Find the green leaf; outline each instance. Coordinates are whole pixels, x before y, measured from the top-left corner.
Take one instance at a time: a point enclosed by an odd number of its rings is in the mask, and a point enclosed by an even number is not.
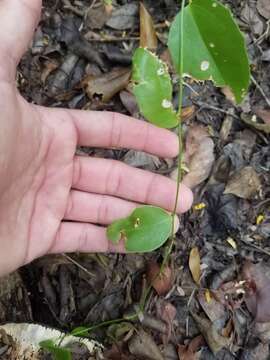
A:
[[[45,350],[52,354],[54,356],[54,360],[72,360],[72,358],[70,350],[63,348],[60,347],[55,344],[53,340],[46,340],[39,343],[40,347]]]
[[[228,9],[215,0],[192,0],[188,6],[184,9],[184,20],[183,69],[183,73],[188,74],[198,80],[213,80],[217,86],[229,86],[234,94],[235,98],[238,103],[242,101],[247,92],[250,80],[250,71],[247,53],[243,36],[233,18],[229,9]],[[179,62],[181,50],[180,38],[181,20],[180,14],[178,14],[170,29],[168,45],[177,71],[179,72],[180,66]]]
[[[173,108],[172,101],[172,85],[166,64],[159,60],[156,55],[143,48],[137,48],[133,57],[133,72],[132,76],[134,83],[134,92],[141,112],[149,121],[160,127],[167,128],[174,128],[178,123],[177,114]]]
[[[125,242],[126,250],[130,252],[147,252],[155,250],[162,245],[168,238],[170,234],[172,225],[172,219],[171,215],[161,208],[150,206],[142,206],[142,207],[135,209],[129,217],[113,222],[107,229],[107,237],[114,243],[118,243],[122,238]]]

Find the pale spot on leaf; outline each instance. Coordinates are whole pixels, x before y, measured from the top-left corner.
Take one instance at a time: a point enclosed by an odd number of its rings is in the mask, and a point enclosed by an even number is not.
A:
[[[172,106],[172,105],[171,101],[170,101],[166,99],[165,98],[162,102],[162,107],[166,109],[173,107]]]
[[[212,48],[214,48],[216,46],[212,43],[211,43],[208,45]]]
[[[208,69],[210,65],[208,61],[202,61],[201,66],[201,70],[204,71],[208,70]]]
[[[157,75],[162,76],[160,75],[164,75],[165,71],[164,68],[159,68],[157,72]]]

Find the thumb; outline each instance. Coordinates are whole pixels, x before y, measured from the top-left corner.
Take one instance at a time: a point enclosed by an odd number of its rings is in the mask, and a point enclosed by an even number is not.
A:
[[[11,61],[14,68],[14,70],[23,54],[27,49],[31,40],[35,28],[39,20],[41,8],[42,0],[0,0],[0,20],[1,24],[0,43],[0,53],[3,61],[10,62],[6,64],[2,62],[2,67],[5,66],[9,67]]]

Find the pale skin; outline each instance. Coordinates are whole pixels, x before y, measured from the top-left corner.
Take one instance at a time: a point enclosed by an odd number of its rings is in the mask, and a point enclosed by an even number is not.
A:
[[[38,24],[41,8],[41,0],[0,0],[1,31],[0,36],[0,165],[0,277],[45,254],[68,252],[124,252],[124,245],[113,246],[106,237],[106,225],[119,218],[126,216],[139,204],[145,203],[162,207],[169,211],[173,210],[176,188],[176,184],[168,178],[128,166],[118,161],[75,156],[76,147],[80,145],[107,148],[130,148],[147,152],[162,157],[175,157],[178,152],[178,139],[172,132],[157,128],[145,122],[114,113],[84,111],[46,108],[27,103],[21,96],[16,88],[15,80],[17,64],[29,45],[35,28]],[[192,202],[192,192],[183,185],[177,210],[179,214],[188,210]]]

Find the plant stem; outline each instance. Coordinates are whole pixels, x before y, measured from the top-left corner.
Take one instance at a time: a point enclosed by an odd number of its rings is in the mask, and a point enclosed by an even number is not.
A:
[[[180,192],[180,185],[182,178],[182,170],[183,150],[182,127],[182,114],[183,92],[183,65],[184,43],[184,14],[185,0],[182,0],[181,7],[181,18],[179,31],[180,35],[180,42],[181,46],[179,48],[179,61],[180,67],[179,72],[180,76],[179,81],[179,90],[178,113],[177,112],[178,119],[178,124],[177,131],[179,147],[179,150],[177,162],[177,166],[178,170],[177,175],[177,185],[174,209],[172,213],[172,229],[171,234],[168,245],[166,249],[163,261],[161,267],[160,274],[164,270],[164,266],[167,264],[169,256],[170,256],[174,242],[175,237],[174,233],[175,227],[175,216],[176,216]]]

